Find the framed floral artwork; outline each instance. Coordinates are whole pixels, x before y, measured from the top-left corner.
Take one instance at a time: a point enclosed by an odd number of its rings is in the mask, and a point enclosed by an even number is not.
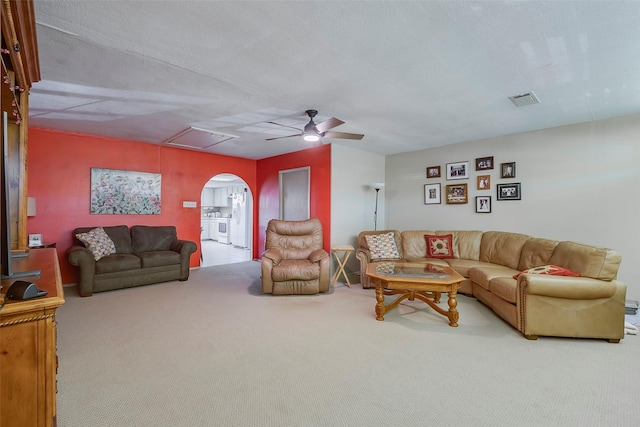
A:
[[[161,213],[161,174],[96,168],[91,168],[91,189],[90,214],[152,214],[157,215]]]
[[[467,184],[455,184],[451,185],[446,185],[446,204],[463,204],[468,203],[468,199]]]
[[[441,184],[424,184],[424,204],[428,205],[429,204],[441,204]]]

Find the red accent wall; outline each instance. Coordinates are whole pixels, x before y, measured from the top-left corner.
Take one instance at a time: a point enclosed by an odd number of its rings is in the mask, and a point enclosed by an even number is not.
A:
[[[200,201],[202,188],[211,177],[221,173],[232,173],[242,178],[248,185],[253,195],[260,194],[256,190],[256,161],[155,145],[133,141],[119,140],[31,127],[29,131],[28,168],[28,196],[36,198],[37,216],[28,218],[27,233],[42,233],[44,242],[56,242],[60,263],[63,283],[76,283],[77,277],[74,268],[66,261],[65,252],[72,244],[72,230],[77,227],[87,226],[126,225],[176,225],[179,238],[200,242]],[[156,173],[162,174],[162,207],[160,215],[90,215],[90,169],[93,167]],[[197,201],[198,209],[181,207],[183,201]],[[191,267],[199,266],[200,254],[199,250],[191,258]],[[254,203],[254,218],[257,218],[257,210],[260,203]],[[258,245],[254,244],[254,258],[258,257]],[[254,227],[254,242],[256,242],[256,232]]]
[[[258,238],[256,247],[261,255],[264,251],[265,233],[269,219],[279,218],[279,171],[310,166],[310,217],[317,217],[323,225],[323,241],[325,250],[330,251],[331,188],[331,145],[324,145],[315,148],[260,160],[257,163],[257,175],[258,225],[257,230]]]

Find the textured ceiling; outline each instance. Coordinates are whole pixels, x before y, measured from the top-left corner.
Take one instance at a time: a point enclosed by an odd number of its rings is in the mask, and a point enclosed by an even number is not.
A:
[[[95,1],[35,0],[35,7],[42,80],[32,86],[29,125],[158,144],[198,147],[200,151],[258,159],[303,149],[309,146],[298,137],[268,141],[264,139],[293,134],[296,130],[266,122],[301,128],[308,120],[303,111],[311,108],[319,110],[316,124],[332,116],[346,122],[333,130],[366,134],[361,141],[326,138],[325,143],[344,144],[384,155],[640,112],[640,1],[431,1],[427,2],[369,1]],[[507,97],[533,91],[542,103],[516,108]]]

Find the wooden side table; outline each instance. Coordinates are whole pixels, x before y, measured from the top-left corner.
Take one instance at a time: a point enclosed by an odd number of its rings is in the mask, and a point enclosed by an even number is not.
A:
[[[333,288],[341,274],[344,278],[349,288],[352,286],[345,270],[345,266],[348,260],[351,253],[355,250],[353,246],[349,245],[337,245],[330,247],[333,253],[338,264],[338,268],[335,273],[332,280],[332,286]],[[340,257],[340,252],[343,252],[342,257]]]
[[[29,249],[33,249],[52,248],[56,248],[56,243],[46,243],[44,242],[39,245],[37,245],[29,246]]]

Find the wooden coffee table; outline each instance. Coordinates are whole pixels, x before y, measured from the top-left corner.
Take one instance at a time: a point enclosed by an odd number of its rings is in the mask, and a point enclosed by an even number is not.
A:
[[[376,293],[376,320],[383,321],[385,313],[397,307],[399,303],[405,299],[412,301],[416,298],[426,303],[437,312],[449,318],[449,326],[457,327],[459,316],[456,298],[457,292],[464,277],[448,266],[443,266],[432,264],[409,263],[399,262],[383,262],[368,264],[366,274],[375,285]],[[448,310],[444,310],[437,305],[440,301],[440,297],[443,292],[448,293]],[[389,295],[401,295],[389,304],[384,306],[384,298]]]

